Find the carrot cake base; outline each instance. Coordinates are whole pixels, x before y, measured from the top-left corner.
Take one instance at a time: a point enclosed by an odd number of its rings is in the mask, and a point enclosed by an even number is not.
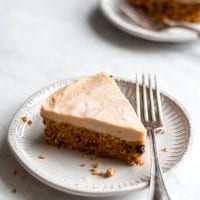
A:
[[[170,20],[180,21],[193,22],[200,22],[200,3],[190,2],[192,3],[183,3],[178,1],[172,0],[164,0],[160,1],[154,0],[129,0],[130,3],[145,10],[148,14],[158,19],[163,21]]]
[[[45,125],[45,141],[49,144],[55,146],[66,148],[72,150],[77,150],[100,157],[115,158],[125,161],[127,164],[132,165],[136,164],[143,165],[142,157],[144,150],[145,145],[140,142],[128,142],[114,136],[107,134],[94,132],[90,130],[83,128],[75,127],[71,125],[64,123],[60,122],[56,122],[53,120],[44,118],[43,121]]]

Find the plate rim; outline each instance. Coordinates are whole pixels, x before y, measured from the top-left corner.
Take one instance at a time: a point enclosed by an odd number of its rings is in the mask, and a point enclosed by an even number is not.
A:
[[[162,38],[145,34],[140,32],[136,30],[130,30],[124,26],[116,22],[117,21],[113,19],[107,11],[106,7],[107,3],[108,0],[101,0],[97,3],[99,3],[99,7],[101,11],[101,12],[106,19],[113,25],[119,29],[123,31],[132,36],[133,36],[149,41],[161,43],[185,43],[194,41],[198,39],[200,38],[196,35],[196,37],[185,39],[175,38],[177,39]],[[140,26],[134,25],[137,27],[139,27]],[[142,30],[143,28],[140,27]],[[171,29],[170,27],[169,29]]]
[[[108,191],[110,190],[101,191],[89,190],[89,191],[78,189],[73,189],[65,187],[62,187],[62,186],[52,182],[43,176],[41,176],[33,170],[25,163],[24,162],[22,158],[19,154],[21,154],[15,149],[14,149],[12,140],[11,138],[12,134],[11,129],[16,118],[19,114],[22,108],[29,102],[37,97],[39,93],[41,93],[50,88],[54,87],[55,89],[59,89],[59,88],[71,83],[72,82],[78,80],[83,77],[87,77],[85,76],[77,76],[75,77],[67,78],[63,80],[52,83],[47,86],[44,87],[35,92],[26,99],[17,110],[13,116],[10,122],[8,130],[7,138],[7,142],[10,150],[19,163],[23,166],[23,168],[27,170],[30,174],[43,183],[51,187],[64,192],[75,195],[92,197],[109,196],[117,195],[121,194],[125,194],[126,192],[133,191],[144,188],[149,185],[148,181],[136,184],[132,187],[122,188],[124,189],[120,190],[114,191],[116,190]],[[185,148],[180,160],[175,164],[166,172],[163,174],[167,174],[167,175],[173,171],[182,163],[183,163],[190,153],[193,141],[193,136],[192,131],[193,132],[191,124],[191,120],[190,116],[188,112],[182,104],[176,99],[167,93],[160,90],[161,94],[163,95],[172,101],[181,111],[185,116],[186,121],[187,119],[188,129],[188,141]],[[121,78],[114,76],[115,81],[116,80],[123,81],[135,84],[135,81],[129,79]]]

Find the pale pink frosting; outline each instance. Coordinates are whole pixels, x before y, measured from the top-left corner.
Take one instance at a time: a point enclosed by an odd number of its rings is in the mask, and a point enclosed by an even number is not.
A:
[[[60,122],[67,123],[78,127],[82,127],[98,132],[103,133],[107,133],[115,136],[127,141],[137,141],[144,142],[146,138],[146,130],[143,125],[138,118],[133,108],[129,102],[122,93],[113,78],[108,75],[104,73],[101,73],[91,77],[82,79],[71,85],[63,88],[59,90],[50,96],[42,106],[41,112],[41,116]]]

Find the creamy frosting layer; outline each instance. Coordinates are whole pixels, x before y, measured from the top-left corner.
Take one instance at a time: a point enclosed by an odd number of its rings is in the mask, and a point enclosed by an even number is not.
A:
[[[101,133],[110,134],[120,138],[127,141],[137,141],[144,142],[146,138],[146,130],[141,122],[138,118],[133,108],[129,102],[122,93],[113,78],[103,72],[94,76],[87,78],[82,79],[76,82],[69,86],[60,89],[50,96],[42,106],[41,111],[41,116],[47,118],[52,119],[58,122],[62,122],[70,124],[77,127],[81,127]]]

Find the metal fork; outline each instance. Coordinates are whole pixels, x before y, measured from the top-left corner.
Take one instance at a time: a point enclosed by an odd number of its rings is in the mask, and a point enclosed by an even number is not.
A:
[[[156,76],[154,76],[155,90],[153,89],[152,82],[150,75],[148,75],[148,79],[149,85],[147,88],[146,86],[144,73],[142,76],[142,86],[140,86],[137,75],[136,78],[136,111],[138,116],[143,123],[147,130],[148,135],[150,140],[150,146],[151,166],[150,189],[149,195],[149,199],[152,200],[170,200],[168,193],[163,180],[162,171],[159,162],[156,144],[156,140],[155,135],[157,131],[163,130],[163,118],[161,104],[160,94],[159,90],[157,86]],[[142,90],[142,92],[140,95],[140,90]]]
[[[146,28],[144,29],[149,29],[157,31],[161,31],[168,28],[172,27],[176,27],[183,28],[193,31],[200,36],[200,30],[191,26],[187,23],[183,22],[177,22],[168,20],[165,22],[160,21],[153,18],[147,15],[142,9],[135,7],[127,2],[127,0],[115,0],[114,3],[115,6],[124,14],[135,23],[141,27]]]

